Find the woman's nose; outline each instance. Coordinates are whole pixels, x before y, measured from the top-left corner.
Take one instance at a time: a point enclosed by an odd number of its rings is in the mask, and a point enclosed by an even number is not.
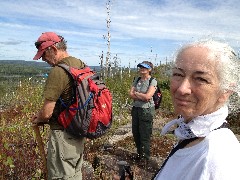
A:
[[[183,81],[179,82],[179,85],[177,90],[181,95],[190,94],[191,94],[191,90],[192,92],[191,87],[191,83],[189,79],[185,78],[184,77]]]

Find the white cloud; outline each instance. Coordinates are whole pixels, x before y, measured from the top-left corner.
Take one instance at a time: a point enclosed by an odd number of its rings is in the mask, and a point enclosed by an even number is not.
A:
[[[237,49],[239,49],[240,33],[240,26],[239,19],[240,15],[239,6],[240,2],[236,0],[221,1],[215,0],[204,0],[202,1],[190,0],[122,0],[111,0],[110,12],[111,16],[110,30],[111,36],[111,50],[113,54],[118,53],[124,65],[128,65],[129,57],[137,59],[141,56],[149,57],[149,47],[153,45],[154,54],[158,54],[158,58],[171,55],[178,45],[186,41],[195,40],[204,37],[216,37],[220,39],[224,39]],[[33,44],[42,31],[54,31],[63,35],[68,42],[70,53],[88,61],[90,65],[94,65],[99,58],[99,56],[103,50],[105,54],[107,50],[106,40],[102,36],[107,34],[106,20],[107,16],[106,3],[109,1],[85,0],[74,0],[70,1],[66,0],[50,1],[45,0],[39,1],[27,0],[15,1],[0,1],[0,28],[1,42],[6,45],[0,49],[0,59],[23,57],[28,60],[32,58],[35,52]],[[13,47],[14,42],[18,47],[16,52]],[[21,42],[20,50],[16,42]]]

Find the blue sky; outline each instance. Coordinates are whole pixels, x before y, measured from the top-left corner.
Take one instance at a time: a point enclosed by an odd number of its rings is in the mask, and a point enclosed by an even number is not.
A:
[[[155,64],[164,63],[166,58],[170,60],[174,52],[184,43],[204,38],[212,38],[228,42],[239,54],[240,40],[240,0],[135,0],[111,0],[110,13],[111,21],[110,26],[111,40],[111,62],[116,53],[121,66],[128,66],[130,62],[131,67],[144,60],[150,60]],[[0,60],[31,60],[36,52],[34,43],[42,32],[53,31],[65,37],[68,42],[68,51],[70,55],[80,58],[89,65],[99,65],[100,61],[99,57],[103,51],[105,59],[108,48],[107,40],[102,37],[107,34],[107,28],[106,24],[107,15],[106,4],[109,0],[43,0],[39,1],[31,0],[0,0]]]

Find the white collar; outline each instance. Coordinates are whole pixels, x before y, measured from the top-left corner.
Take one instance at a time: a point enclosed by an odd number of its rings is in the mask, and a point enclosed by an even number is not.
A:
[[[174,133],[178,138],[179,139],[187,139],[195,137],[204,137],[208,135],[211,131],[221,126],[227,120],[225,120],[228,115],[228,106],[224,106],[222,107],[216,111],[210,114],[199,116],[193,119],[188,123],[187,124],[184,122],[184,118],[175,119],[166,124],[163,128],[161,134],[163,135],[167,133],[173,125],[177,124],[178,128],[175,129]]]

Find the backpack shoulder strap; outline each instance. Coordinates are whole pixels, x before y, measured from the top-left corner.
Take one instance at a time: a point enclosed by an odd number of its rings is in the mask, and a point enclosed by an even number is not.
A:
[[[137,78],[136,84],[134,84],[135,88],[137,84],[141,78],[142,77],[137,77]],[[133,82],[134,82],[136,78],[134,78]]]
[[[142,77],[138,77],[136,82],[138,83],[141,78]]]
[[[185,147],[186,145],[195,140],[199,138],[197,137],[193,137],[195,138],[187,139],[186,139],[177,144],[178,145],[174,147],[171,151],[168,156],[162,164],[160,168],[158,170],[154,175],[151,180],[155,180],[153,179],[158,175],[159,171],[161,171],[163,167],[164,167],[168,160],[176,151]]]
[[[149,86],[150,84],[151,83],[153,79],[156,79],[152,77],[151,77],[149,81]],[[138,77],[137,80],[137,82],[142,78],[140,77]]]
[[[70,73],[70,66],[69,66],[66,64],[61,63],[61,64],[56,65],[62,68]]]
[[[151,77],[149,81],[149,87],[153,79],[156,79],[152,77]]]
[[[151,77],[149,81],[149,87],[153,79],[156,79],[153,77]],[[138,77],[136,82],[138,83],[141,78],[142,77]]]
[[[78,86],[77,85],[77,84],[73,75],[70,71],[70,66],[66,65],[68,64],[60,63],[62,64],[58,64],[57,66],[62,68],[65,72],[67,72],[68,75],[71,79],[72,77],[73,84],[72,93],[75,94],[76,92],[74,87]],[[64,103],[63,99],[62,99],[60,95],[59,99],[61,103],[61,105],[65,108],[71,105],[71,104],[74,99],[74,95],[72,99],[68,104]]]
[[[70,71],[70,66],[66,65],[68,64],[60,63],[62,64],[58,64],[57,66],[62,68],[63,69],[69,74],[70,74],[73,79],[74,79],[74,78],[71,72]]]

